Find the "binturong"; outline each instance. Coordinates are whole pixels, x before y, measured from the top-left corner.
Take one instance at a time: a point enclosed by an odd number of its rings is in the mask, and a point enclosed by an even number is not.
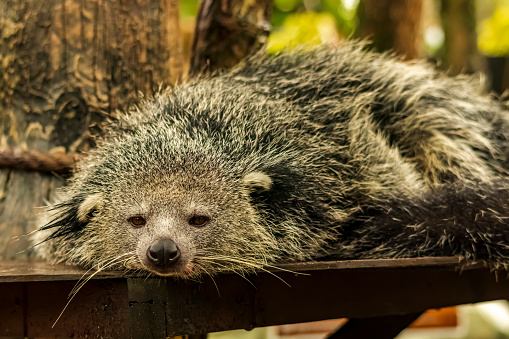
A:
[[[483,84],[474,76],[447,77],[424,63],[404,63],[387,54],[370,53],[359,41],[283,53],[277,56],[255,55],[230,72],[202,77],[146,101],[111,124],[108,135],[82,160],[69,184],[61,190],[57,201],[47,207],[41,226],[33,239],[39,254],[50,261],[82,265],[86,267],[135,270],[192,279],[227,271],[245,274],[268,265],[299,261],[436,256],[457,256],[465,262],[483,261],[493,268],[509,268],[509,120],[506,104],[484,93]]]

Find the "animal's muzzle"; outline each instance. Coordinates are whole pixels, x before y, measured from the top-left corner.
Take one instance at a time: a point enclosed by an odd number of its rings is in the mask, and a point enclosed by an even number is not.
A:
[[[181,255],[180,251],[176,244],[173,240],[167,238],[157,240],[152,243],[147,250],[147,256],[150,262],[152,262],[156,267],[165,268],[170,266],[176,263],[179,259]]]

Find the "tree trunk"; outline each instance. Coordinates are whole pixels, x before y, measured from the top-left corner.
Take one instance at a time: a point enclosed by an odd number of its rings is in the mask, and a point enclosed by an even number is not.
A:
[[[206,71],[212,71],[231,68],[241,60],[259,50],[266,42],[270,29],[270,19],[272,12],[272,0],[249,1],[245,0],[203,0],[198,13],[192,50],[190,74],[194,75]]]
[[[484,59],[478,51],[477,46],[475,4],[474,0],[446,0],[441,2],[441,16],[445,37],[444,46],[440,54],[441,67],[447,70],[451,75],[455,75],[459,73],[471,73],[486,70],[486,63]]]
[[[124,109],[136,102],[139,91],[150,96],[162,85],[168,85],[181,78],[182,67],[177,0],[136,0],[124,1],[102,0],[89,1],[81,0],[6,0],[0,3],[0,148],[42,151],[79,152],[94,146],[94,137],[101,133],[101,126],[107,117],[114,117],[116,109]],[[20,251],[30,246],[26,236],[15,242],[12,237],[20,236],[36,229],[35,207],[42,206],[54,196],[56,188],[65,181],[56,175],[0,168],[0,258],[15,258],[26,257],[29,251],[16,255]]]
[[[423,4],[422,0],[361,0],[358,7],[359,25],[356,33],[358,37],[366,38],[372,41],[375,48],[380,51],[392,50],[406,59],[414,59],[422,57],[423,53],[422,44],[422,32],[421,21]]]

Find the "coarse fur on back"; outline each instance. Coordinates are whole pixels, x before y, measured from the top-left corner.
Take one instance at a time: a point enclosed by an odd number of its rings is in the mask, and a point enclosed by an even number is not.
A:
[[[464,76],[450,78],[422,63],[403,63],[388,55],[369,52],[361,42],[345,42],[338,46],[285,52],[277,56],[256,55],[232,71],[192,81],[147,101],[112,124],[109,134],[80,164],[70,183],[62,190],[58,201],[48,207],[40,231],[34,235],[37,252],[51,261],[117,269],[141,270],[157,274],[191,278],[230,270],[242,274],[270,264],[294,261],[455,255],[467,260],[483,260],[496,269],[509,265],[509,193],[507,181],[509,166],[509,122],[505,105],[484,93],[478,79]]]

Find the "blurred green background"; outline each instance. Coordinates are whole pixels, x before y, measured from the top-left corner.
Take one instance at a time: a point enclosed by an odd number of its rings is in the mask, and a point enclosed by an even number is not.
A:
[[[382,51],[389,49],[397,52],[404,50],[403,59],[425,58],[451,74],[481,72],[487,74],[490,85],[496,92],[501,93],[509,86],[509,10],[509,0],[414,0],[410,1],[370,0],[274,0],[274,7],[272,17],[272,28],[267,47],[268,53],[275,53],[282,49],[304,44],[315,44],[338,41],[345,38],[366,38],[372,40],[374,48]],[[194,28],[194,19],[198,10],[199,0],[186,0],[181,2],[181,15],[183,28],[191,41]],[[418,11],[419,31],[405,36],[408,25],[399,21],[416,20],[408,17],[416,10],[408,4],[420,4]],[[412,52],[408,52],[408,46],[399,46],[403,42],[409,44],[413,42],[408,40],[414,40],[417,45]],[[392,7],[386,17],[379,13],[381,6]],[[185,41],[184,46],[190,48],[191,43]],[[399,43],[397,36],[400,32],[401,36]]]
[[[346,37],[354,36],[359,23],[357,12],[360,0],[274,0],[274,8],[272,16],[272,32],[270,47],[276,50],[284,46],[305,43],[319,43],[339,36]],[[485,55],[494,56],[502,56],[509,55],[509,0],[478,0],[472,1],[476,11],[476,25],[478,36],[478,46]],[[432,55],[440,49],[444,41],[440,18],[432,17],[439,15],[442,1],[433,0],[424,2],[424,6],[428,7],[423,31],[426,50]],[[199,5],[199,0],[186,0],[181,2],[181,15],[184,22],[194,21]]]

